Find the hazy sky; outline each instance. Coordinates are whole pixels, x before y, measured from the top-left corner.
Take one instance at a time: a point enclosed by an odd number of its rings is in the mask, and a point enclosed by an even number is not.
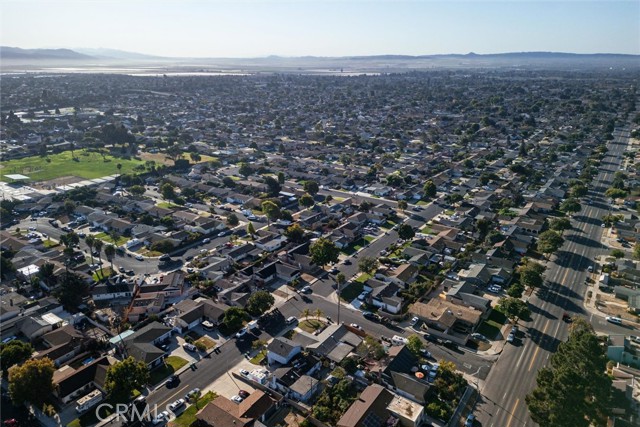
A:
[[[421,0],[409,1],[396,0],[376,1],[352,0],[106,0],[0,0],[0,45],[27,48],[54,47],[103,47],[164,56],[203,57],[250,57],[271,55],[298,56],[306,55],[329,56],[385,54],[492,53],[523,51],[548,51],[586,53],[625,53],[640,54],[640,1],[601,0],[597,1],[526,1],[514,0],[492,1]]]

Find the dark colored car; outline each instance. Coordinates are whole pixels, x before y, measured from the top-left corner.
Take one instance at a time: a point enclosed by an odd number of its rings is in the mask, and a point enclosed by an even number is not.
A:
[[[178,385],[180,381],[178,376],[177,375],[173,375],[168,379],[166,384],[169,389]]]
[[[244,390],[240,390],[238,393],[238,395],[244,399],[248,398],[250,395],[251,394]]]

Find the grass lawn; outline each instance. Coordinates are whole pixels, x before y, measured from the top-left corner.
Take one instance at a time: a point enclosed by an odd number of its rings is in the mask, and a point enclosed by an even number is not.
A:
[[[207,336],[204,336],[195,341],[196,343],[199,342],[203,343],[206,347],[208,349],[213,348],[216,344],[216,342],[214,340]]]
[[[46,157],[34,156],[20,159],[16,159],[3,162],[1,181],[8,181],[4,174],[23,174],[28,176],[34,181],[42,181],[67,176],[76,176],[86,179],[92,179],[111,175],[131,173],[134,167],[145,162],[132,159],[119,158],[109,155],[105,156],[106,162],[99,153],[91,153],[75,149],[74,153],[77,160],[72,160],[71,151],[67,151],[57,154],[50,155]],[[118,164],[122,165],[121,171],[116,168]]]
[[[308,319],[310,320],[305,320],[301,322],[300,322],[298,326],[303,330],[309,333],[313,333],[318,329],[322,328],[324,325],[324,323],[315,319]]]
[[[369,279],[372,277],[371,274],[365,273],[363,273],[355,279],[355,282],[361,283],[363,284]]]
[[[103,267],[101,275],[100,269],[96,270],[93,274],[92,276],[95,282],[102,280],[104,278],[110,277],[112,273],[112,271],[110,267]]]
[[[371,243],[374,239],[374,237],[369,235],[367,235],[363,238],[369,243]]]
[[[51,248],[55,247],[59,245],[59,243],[51,241],[50,239],[47,239],[43,244],[45,248]]]
[[[170,209],[171,209],[177,206],[175,205],[170,202],[160,202],[155,205],[161,208]]]
[[[106,233],[102,232],[94,235],[94,237],[104,241],[105,242],[109,244],[113,244],[113,240],[111,236]],[[116,241],[116,246],[124,245],[129,239],[126,237],[122,236],[118,236],[117,240]]]
[[[492,311],[486,320],[478,327],[477,331],[488,338],[488,339],[493,340],[497,338],[501,328],[507,320],[506,316],[502,313],[496,310],[492,310]]]
[[[350,302],[358,296],[362,291],[364,286],[362,282],[355,281],[350,284],[341,290],[340,297],[343,301]]]
[[[428,225],[426,225],[420,229],[420,232],[424,234],[428,234],[433,235],[438,234]]]
[[[187,364],[187,360],[177,356],[170,356],[165,359],[165,365],[151,371],[150,376],[150,384],[155,385],[159,383],[174,373],[179,369]]]
[[[266,357],[266,352],[267,351],[263,350],[259,352],[258,353],[258,354],[252,358],[250,360],[251,363],[256,365],[260,365],[261,361]]]
[[[173,427],[189,427],[196,420],[195,416],[199,409],[201,409],[205,406],[217,396],[217,394],[210,391],[205,394],[198,400],[197,405],[191,405],[179,416],[172,422],[169,424]]]
[[[424,201],[425,200],[420,200],[415,204],[421,206],[425,206],[429,205],[430,202]]]

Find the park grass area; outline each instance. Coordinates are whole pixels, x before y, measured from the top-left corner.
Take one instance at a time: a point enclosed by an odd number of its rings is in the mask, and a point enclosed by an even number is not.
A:
[[[324,326],[324,323],[318,320],[314,319],[308,319],[301,322],[299,322],[299,328],[309,333],[313,333],[317,330],[320,329]]]
[[[362,282],[354,281],[341,290],[340,294],[340,298],[344,301],[349,302],[353,301],[357,296],[361,294],[364,286]]]
[[[216,344],[216,342],[214,340],[207,336],[202,336],[202,337],[196,340],[195,343],[201,342],[202,343],[206,346],[207,350],[213,348]]]
[[[48,155],[47,157],[35,156],[18,159],[14,159],[3,162],[1,181],[10,181],[4,175],[11,174],[20,174],[27,175],[33,181],[44,181],[71,175],[86,179],[92,179],[112,175],[131,173],[136,166],[145,164],[140,160],[122,158],[106,155],[104,159],[100,154],[81,150],[74,150],[75,159],[71,156],[71,151],[67,151],[57,154]],[[118,164],[122,165],[121,169],[116,168]]]
[[[480,333],[486,337],[491,340],[495,340],[500,332],[501,328],[507,320],[506,316],[502,313],[495,309],[491,311],[491,312],[487,319],[478,327],[477,332]]]
[[[104,232],[102,232],[94,235],[94,237],[104,241],[104,242],[109,244],[113,244],[113,241],[112,236]],[[116,242],[115,245],[118,246],[124,245],[129,240],[127,237],[121,236],[117,236]]]
[[[188,363],[187,360],[177,356],[170,356],[165,359],[165,364],[158,368],[150,372],[150,384],[155,385],[166,379],[169,376],[173,374]]]
[[[210,402],[216,398],[217,394],[210,391],[205,394],[198,400],[197,405],[191,405],[170,424],[173,427],[190,427],[196,420],[196,413]]]
[[[250,359],[250,362],[255,365],[260,365],[266,356],[266,351],[264,350],[260,350],[254,357]]]

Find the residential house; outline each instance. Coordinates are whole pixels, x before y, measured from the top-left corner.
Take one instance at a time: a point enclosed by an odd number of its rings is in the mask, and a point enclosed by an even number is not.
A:
[[[435,335],[447,336],[445,337],[460,344],[465,344],[469,336],[475,329],[483,318],[483,312],[472,308],[455,304],[449,301],[435,298],[426,303],[418,302],[413,304],[410,309],[411,314],[424,321],[429,331]]]
[[[249,397],[238,404],[223,396],[219,396],[210,402],[196,414],[196,420],[193,426],[204,427],[251,427],[257,422],[264,423],[277,409],[278,401],[261,390],[254,390]]]
[[[180,302],[173,306],[173,312],[167,315],[167,320],[179,333],[183,333],[201,324],[205,319],[214,325],[220,324],[223,319],[225,310],[228,308],[211,300],[201,298],[197,300],[187,299]]]
[[[388,426],[418,427],[424,422],[424,409],[421,405],[399,396],[377,384],[374,384],[367,387],[346,411],[337,423],[337,427],[355,427]]]
[[[122,339],[122,345],[120,349],[126,356],[133,356],[136,360],[144,362],[150,369],[160,366],[163,362],[164,351],[157,346],[171,338],[172,328],[166,326],[156,321],[151,323],[136,331],[132,334]]]
[[[67,325],[49,332],[42,336],[42,343],[48,347],[46,350],[38,351],[33,354],[33,358],[39,359],[46,357],[52,360],[57,367],[61,366],[66,362],[85,352],[87,348],[94,340],[75,328],[73,325],[67,324]]]
[[[394,390],[398,394],[421,404],[425,404],[428,391],[431,386],[424,378],[419,378],[415,376],[414,368],[419,365],[419,361],[416,357],[404,344],[400,346],[391,346],[388,351],[388,363],[382,370],[380,374],[382,380],[386,385]]]
[[[68,404],[77,399],[87,394],[94,389],[98,389],[105,392],[105,381],[108,368],[118,361],[109,356],[103,356],[87,364],[75,369],[68,365],[66,365],[54,372],[53,379],[54,389],[53,393],[59,400],[64,405]]]
[[[607,358],[611,360],[636,369],[640,369],[640,338],[635,336],[615,335],[610,335],[609,337],[607,349]]]
[[[277,337],[267,346],[267,356],[269,365],[276,363],[283,365],[287,364],[297,355],[301,353],[301,346],[286,338],[282,337]]]
[[[469,282],[455,281],[449,279],[445,279],[442,284],[447,292],[446,296],[446,300],[455,304],[474,308],[484,313],[488,311],[491,307],[491,301],[484,297],[476,294],[477,290],[477,286]]]

